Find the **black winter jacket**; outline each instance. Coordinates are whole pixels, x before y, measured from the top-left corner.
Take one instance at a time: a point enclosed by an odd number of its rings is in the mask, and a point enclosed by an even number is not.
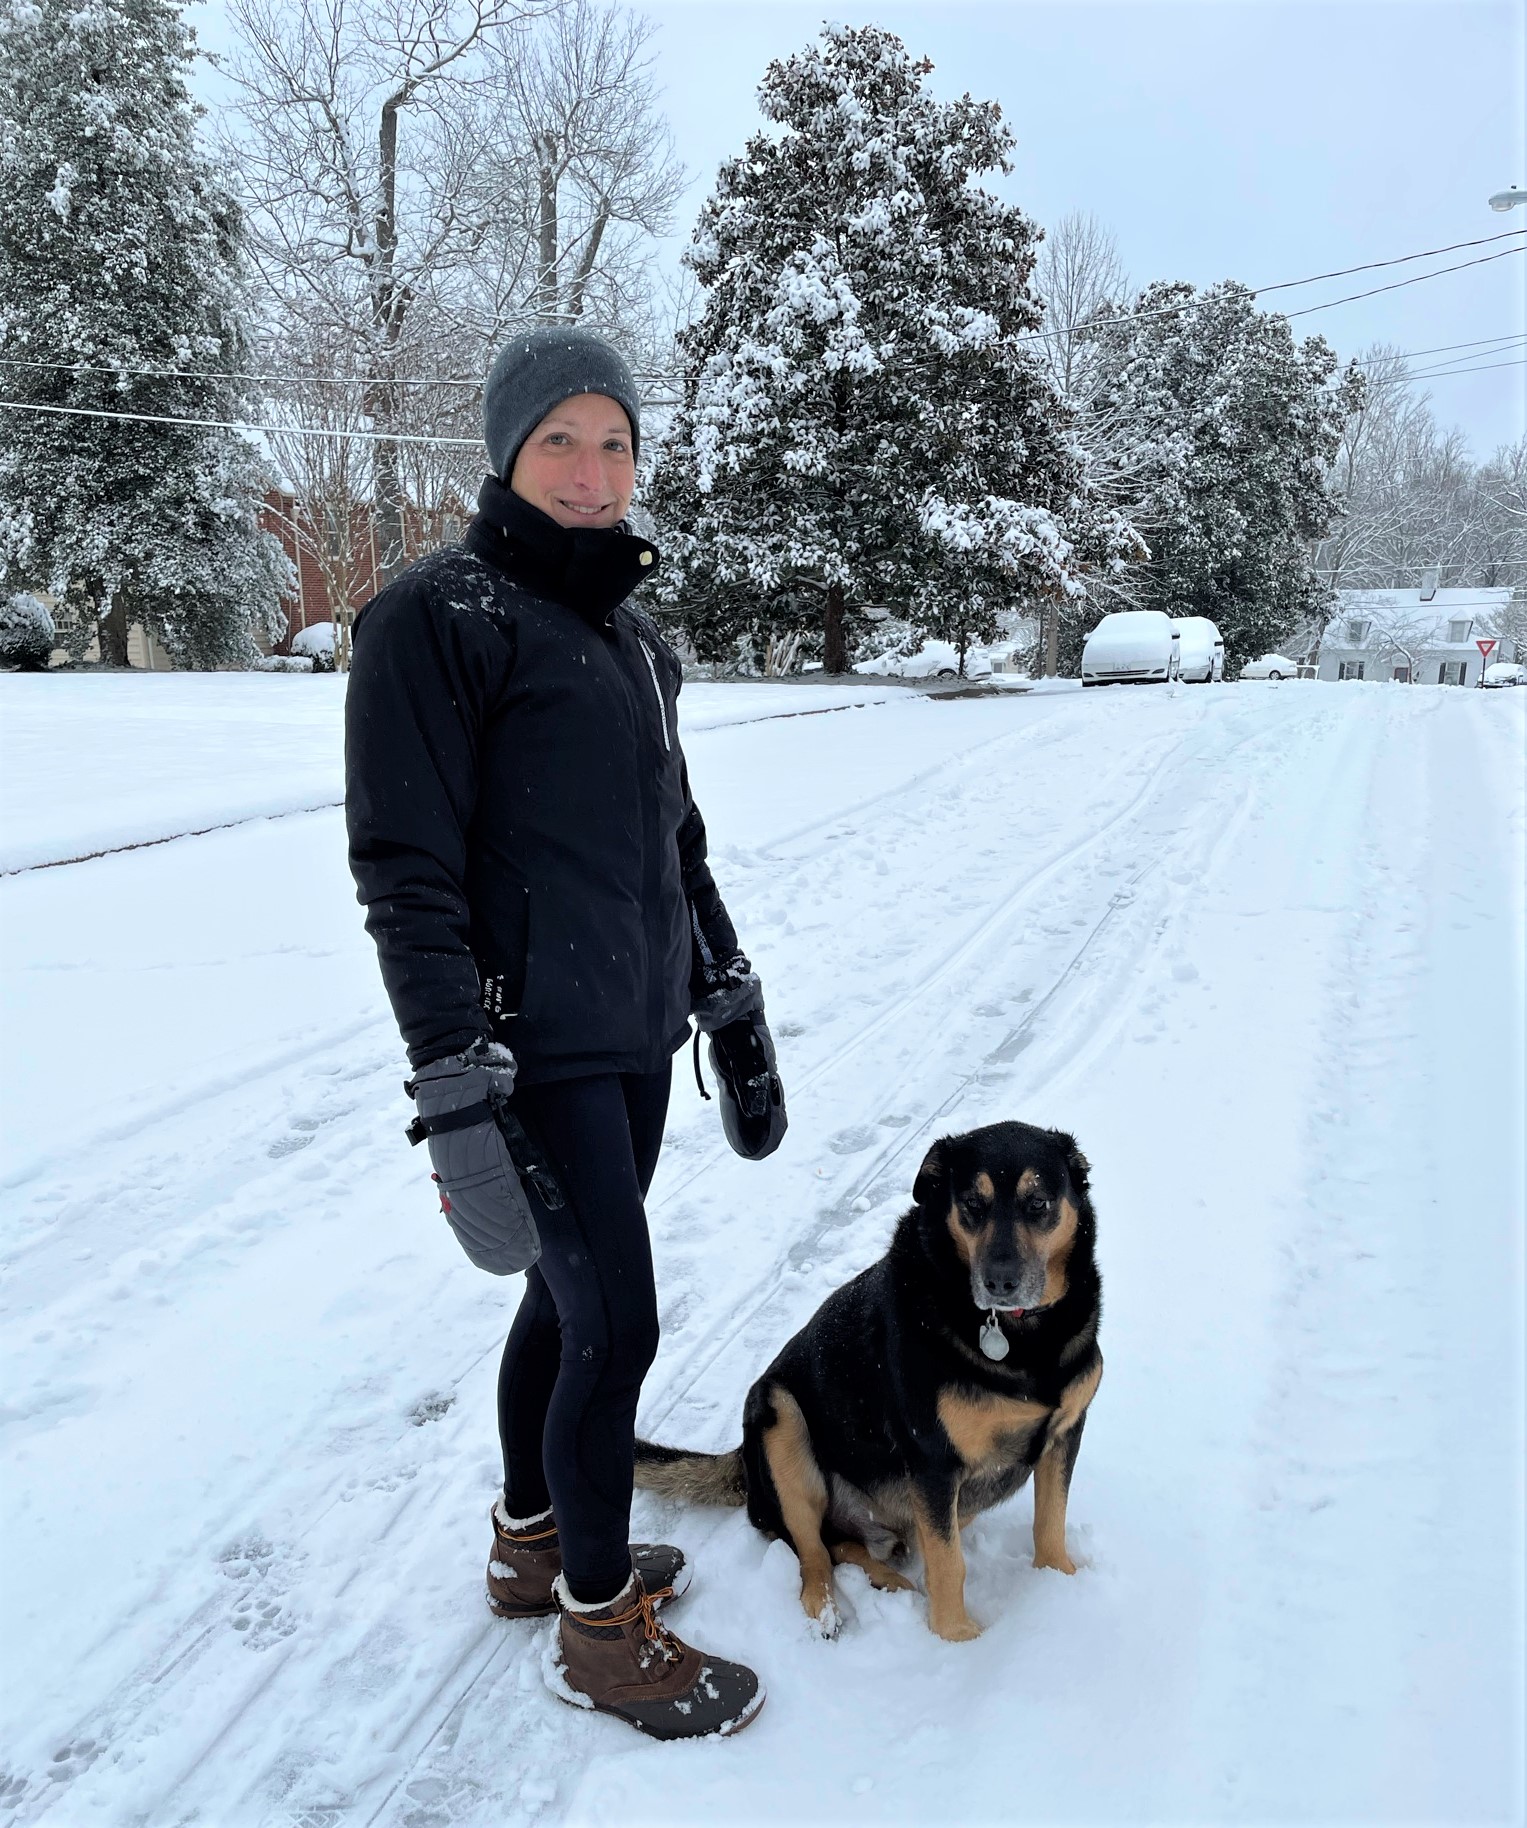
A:
[[[357,621],[346,705],[346,808],[351,868],[411,1064],[416,1067],[489,1035],[512,1048],[525,1084],[602,1072],[654,1072],[687,1038],[689,1013],[709,962],[735,954],[738,942],[707,866],[705,828],[692,799],[676,726],[681,666],[649,617],[624,601],[657,563],[652,544],[622,530],[564,529],[490,477],[463,542],[419,561],[368,604]]]

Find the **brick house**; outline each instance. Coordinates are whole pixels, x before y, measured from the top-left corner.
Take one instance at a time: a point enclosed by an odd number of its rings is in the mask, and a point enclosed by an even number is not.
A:
[[[334,620],[334,594],[343,594],[353,615],[382,587],[381,557],[375,518],[369,503],[356,503],[348,515],[348,542],[345,525],[333,513],[308,508],[290,491],[273,489],[267,493],[260,518],[262,527],[277,537],[297,576],[296,593],[284,602],[288,620],[287,632],[271,651],[289,653],[291,639],[304,628]],[[411,508],[405,511],[403,530],[405,555],[408,562],[440,544],[459,537],[468,512],[459,505],[428,517]]]

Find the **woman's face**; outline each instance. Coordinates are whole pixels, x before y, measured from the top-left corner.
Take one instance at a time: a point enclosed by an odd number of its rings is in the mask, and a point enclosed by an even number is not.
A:
[[[564,400],[542,419],[518,451],[509,481],[512,490],[564,527],[612,528],[625,517],[634,490],[635,470],[630,425],[624,408],[605,395],[586,393]]]

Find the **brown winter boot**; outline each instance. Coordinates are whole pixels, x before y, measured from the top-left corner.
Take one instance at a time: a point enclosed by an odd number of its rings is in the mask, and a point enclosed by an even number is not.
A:
[[[558,1611],[552,1584],[563,1568],[557,1527],[551,1513],[513,1526],[499,1499],[490,1510],[495,1538],[487,1570],[487,1599],[491,1610],[501,1618],[545,1617]],[[666,1589],[672,1598],[682,1597],[690,1582],[690,1569],[681,1549],[667,1544],[632,1544],[632,1563],[653,1590]]]
[[[562,1616],[548,1643],[542,1666],[548,1686],[564,1702],[616,1715],[652,1737],[665,1740],[731,1735],[749,1724],[764,1704],[765,1692],[752,1669],[695,1650],[674,1635],[656,1615],[663,1591],[648,1591],[638,1572],[614,1602],[593,1609],[578,1605],[560,1575],[554,1584]]]

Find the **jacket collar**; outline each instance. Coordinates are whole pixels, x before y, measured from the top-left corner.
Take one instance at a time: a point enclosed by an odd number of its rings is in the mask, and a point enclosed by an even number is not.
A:
[[[595,626],[608,625],[617,606],[656,571],[660,557],[652,543],[619,527],[604,529],[564,528],[491,475],[481,485],[479,511],[467,528],[464,545],[535,594],[575,610]]]

